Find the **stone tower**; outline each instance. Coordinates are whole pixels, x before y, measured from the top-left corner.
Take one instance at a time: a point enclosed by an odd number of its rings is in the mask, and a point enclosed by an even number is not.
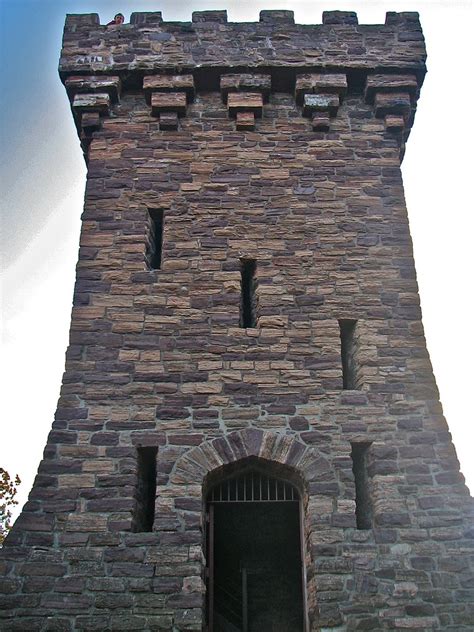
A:
[[[472,630],[472,506],[442,412],[424,339],[400,167],[425,72],[425,46],[417,13],[388,13],[384,25],[359,26],[355,13],[325,12],[322,26],[295,25],[291,11],[261,11],[259,23],[228,23],[225,11],[195,12],[190,23],[164,22],[160,13],[132,13],[130,24],[105,27],[95,14],[67,16],[60,69],[89,169],[69,346],[57,413],[30,497],[2,550],[2,630],[73,632],[90,630],[298,632],[361,630]]]

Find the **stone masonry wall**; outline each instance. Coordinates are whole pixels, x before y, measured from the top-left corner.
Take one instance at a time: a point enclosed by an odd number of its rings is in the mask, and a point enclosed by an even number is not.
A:
[[[291,12],[265,11],[257,24],[227,24],[224,12],[195,12],[192,24],[164,23],[159,13],[133,14],[131,24],[106,29],[95,15],[67,16],[60,68],[89,168],[69,347],[57,413],[30,498],[1,551],[1,630],[142,630],[183,631],[203,629],[205,607],[203,517],[206,488],[233,464],[254,458],[274,474],[295,482],[303,497],[306,630],[472,630],[472,506],[442,412],[424,338],[400,166],[424,73],[424,44],[417,14],[387,14],[387,25],[358,26],[355,13],[328,12],[319,26],[293,25]],[[137,494],[137,447],[158,447],[155,516],[152,533],[132,533]],[[373,520],[372,529],[357,530],[351,452],[353,443],[368,443],[367,466]],[[241,259],[256,259],[257,327],[240,328]],[[354,337],[357,390],[343,390],[339,320],[358,320]],[[150,208],[164,211],[161,269],[149,269]]]

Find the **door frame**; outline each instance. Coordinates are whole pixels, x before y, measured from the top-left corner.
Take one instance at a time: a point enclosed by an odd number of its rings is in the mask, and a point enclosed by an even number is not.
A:
[[[206,567],[205,571],[206,583],[205,616],[206,623],[205,628],[206,632],[214,632],[214,535],[215,525],[214,502],[206,500],[205,509],[205,514],[206,534],[204,540],[206,548],[205,553]],[[307,571],[305,563],[305,555],[306,545],[304,535],[305,531],[304,526],[305,513],[303,503],[300,493],[298,489],[299,534],[300,546],[302,600],[303,614],[303,632],[310,632],[308,609],[307,586]],[[247,504],[246,502],[238,503],[234,504]]]

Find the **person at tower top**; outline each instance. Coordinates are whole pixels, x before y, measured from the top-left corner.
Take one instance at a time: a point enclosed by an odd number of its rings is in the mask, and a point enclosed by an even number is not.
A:
[[[124,23],[124,15],[121,13],[117,13],[114,17],[114,19],[110,21],[107,25],[107,26],[116,25],[120,25]]]

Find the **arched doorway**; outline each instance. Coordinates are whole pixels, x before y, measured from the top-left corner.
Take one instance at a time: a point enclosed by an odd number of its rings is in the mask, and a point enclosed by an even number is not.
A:
[[[279,475],[275,476],[257,459],[249,459],[246,463],[220,477],[219,481],[209,486],[206,498],[206,532],[207,628],[208,632],[304,632],[306,628],[304,612],[304,568],[301,542],[302,536],[301,496],[296,486]]]

